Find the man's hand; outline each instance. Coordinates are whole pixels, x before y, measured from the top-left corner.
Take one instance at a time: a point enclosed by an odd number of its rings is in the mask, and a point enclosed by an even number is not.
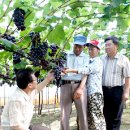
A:
[[[50,71],[50,73],[49,71],[46,77],[46,78],[48,81],[49,82],[53,80],[54,80],[54,73]]]
[[[126,77],[125,79],[125,83],[124,90],[123,97],[122,97],[124,102],[128,100],[129,96],[130,86],[130,77]]]
[[[77,89],[74,94],[73,99],[79,99],[83,93],[83,88],[79,88],[81,87],[77,88]]]
[[[129,98],[129,91],[125,92],[124,91],[123,97],[123,101],[126,102]]]

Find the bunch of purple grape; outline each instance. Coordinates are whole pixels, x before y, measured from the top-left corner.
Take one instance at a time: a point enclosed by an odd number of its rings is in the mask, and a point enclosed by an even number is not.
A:
[[[66,61],[61,58],[55,58],[57,59],[52,59],[51,62],[52,62],[58,66],[62,69],[63,68]]]
[[[47,60],[43,59],[42,61],[41,59],[41,63],[42,69],[46,70],[50,70],[51,68],[50,64],[48,63],[51,63]]]
[[[45,57],[46,53],[47,55],[48,46],[47,42],[43,42],[42,44],[39,44],[38,49],[39,47],[39,51],[42,53],[42,57],[41,58]]]
[[[41,44],[40,34],[39,33],[31,32],[29,35],[31,39],[32,44],[31,47],[29,54],[29,58],[31,62],[32,60],[32,64],[35,66],[40,66],[41,64],[42,59],[44,61],[46,54],[47,54],[48,46],[47,42],[42,42]],[[42,66],[44,66],[44,65],[42,61]],[[45,65],[47,65],[46,62]]]
[[[41,64],[40,60],[36,59],[32,59],[31,62],[32,60],[32,65],[36,67],[36,66],[40,66]]]
[[[29,36],[30,36],[32,44],[32,47],[34,47],[38,45],[40,42],[41,44],[41,41],[40,34],[35,32],[30,32]]]
[[[58,52],[57,51],[59,48],[57,45],[53,44],[52,45],[51,44],[49,48],[51,49],[51,52],[49,52],[49,55],[53,57],[54,56],[56,56],[54,55]]]
[[[17,53],[13,54],[13,64],[17,64],[21,62],[21,61],[20,57],[21,58],[20,54],[15,54]]]
[[[67,54],[64,52],[60,52],[58,61],[58,65],[62,68],[63,68],[65,63],[66,63],[67,58]]]
[[[34,47],[34,46],[31,47],[29,55],[30,55],[30,60],[32,61],[36,60],[40,60],[44,59],[46,54],[47,54],[48,46],[49,45],[45,42],[41,43],[43,44],[39,44],[39,45]]]
[[[55,64],[57,65],[52,69],[54,70],[54,74],[56,81],[56,85],[59,87],[61,84],[60,80],[61,82],[61,72],[64,67],[64,65],[66,62],[67,58],[67,54],[65,52],[61,52],[60,51],[59,56],[57,59],[53,59]]]
[[[60,52],[59,56],[62,60],[66,61],[67,59],[67,53],[63,52]]]
[[[15,37],[12,36],[7,34],[2,35],[2,38],[7,39],[7,40],[13,42],[11,43],[15,43],[16,42]]]
[[[33,66],[41,66],[43,70],[47,70],[47,71],[52,69],[54,71],[55,81],[56,85],[58,86],[60,85],[61,77],[61,71],[63,68],[66,61],[66,53],[64,52],[59,52],[59,54],[57,54],[59,47],[57,45],[53,44],[52,44],[49,46],[47,42],[45,42],[41,43],[40,34],[35,32],[31,32],[29,36],[30,36],[32,44],[31,47],[29,54],[29,58],[31,62],[32,61]]]
[[[19,31],[20,30],[22,31],[26,29],[25,25],[24,27],[24,21],[25,11],[19,8],[16,8],[14,11],[13,16],[13,20]]]
[[[56,82],[57,87],[61,86],[60,85],[61,77],[61,68],[59,66],[55,66],[53,69],[54,73],[54,75]]]
[[[44,57],[45,57],[45,56],[47,52],[48,46],[47,42],[44,42],[41,44],[40,34],[38,33],[31,32],[30,35],[32,44],[31,47],[31,51],[32,57],[36,58],[41,59]]]

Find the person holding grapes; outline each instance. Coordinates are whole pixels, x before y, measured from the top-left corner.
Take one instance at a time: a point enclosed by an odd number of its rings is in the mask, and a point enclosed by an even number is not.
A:
[[[61,114],[61,130],[68,130],[70,129],[69,124],[69,120],[72,109],[72,103],[74,102],[76,107],[77,113],[78,119],[79,117],[80,130],[88,130],[87,117],[87,102],[86,87],[85,82],[86,84],[86,77],[82,74],[77,74],[69,73],[71,74],[67,74],[62,77],[62,84],[60,88],[60,96]],[[84,46],[86,43],[86,37],[83,35],[79,34],[74,37],[73,49],[74,50],[69,53],[68,52],[66,66],[64,67],[71,68],[75,68],[77,69],[81,67],[85,67],[86,66],[88,62],[88,58],[84,52],[83,53],[84,47]]]
[[[54,74],[49,72],[45,79],[41,82],[42,83],[37,84],[37,78],[35,75],[35,74],[32,69],[28,68],[26,68],[18,71],[16,77],[17,87],[13,95],[9,98],[9,102],[5,105],[1,118],[1,120],[2,130],[48,130],[50,129],[42,126],[40,126],[30,125],[31,120],[33,115],[33,109],[34,107],[32,102],[35,94],[42,90],[44,87],[54,79]],[[37,91],[34,91],[35,90]]]

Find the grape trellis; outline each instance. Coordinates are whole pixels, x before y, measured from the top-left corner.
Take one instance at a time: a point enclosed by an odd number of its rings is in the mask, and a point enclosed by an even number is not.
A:
[[[57,82],[58,86],[60,78],[60,73],[66,60],[66,55],[65,50],[69,50],[73,41],[73,36],[76,34],[81,33],[90,38],[91,39],[99,39],[103,40],[106,36],[111,35],[115,35],[119,37],[121,42],[120,45],[120,49],[124,48],[127,56],[130,56],[130,50],[129,52],[130,44],[130,9],[130,5],[129,0],[117,0],[119,1],[111,0],[96,1],[86,0],[79,0],[81,1],[74,0],[70,1],[56,0],[55,1],[51,0],[47,1],[41,0],[6,0],[0,1],[0,60],[0,74],[1,84],[6,83],[13,85],[15,80],[15,75],[19,69],[28,66],[33,67],[35,71],[40,71],[39,78],[43,78],[48,70],[54,69]],[[114,27],[109,26],[110,23],[116,23]]]

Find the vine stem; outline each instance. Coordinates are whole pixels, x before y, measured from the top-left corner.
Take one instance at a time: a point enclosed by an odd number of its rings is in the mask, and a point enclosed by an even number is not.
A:
[[[37,4],[39,5],[43,3],[44,2],[46,1],[44,0],[39,3]]]
[[[7,32],[10,25],[13,19],[13,15],[8,25],[4,34]]]
[[[29,58],[18,51],[6,49],[6,47],[4,45],[0,44],[0,47],[5,50],[11,52],[18,54],[28,59]]]
[[[8,5],[7,8],[4,13],[0,18],[0,20],[4,17],[7,12],[10,5],[12,1],[13,0],[10,0]]]
[[[67,1],[63,4],[62,4],[52,11],[47,15],[52,15],[58,10],[60,9],[58,8],[62,8],[62,6],[66,3],[70,1],[70,0]],[[44,19],[42,19],[38,24],[40,25]],[[46,22],[47,24],[47,21]]]
[[[79,26],[87,21],[88,20],[85,20],[83,21],[77,25],[69,35],[69,37],[67,37],[63,46],[62,51],[66,48],[65,47],[72,35]]]

